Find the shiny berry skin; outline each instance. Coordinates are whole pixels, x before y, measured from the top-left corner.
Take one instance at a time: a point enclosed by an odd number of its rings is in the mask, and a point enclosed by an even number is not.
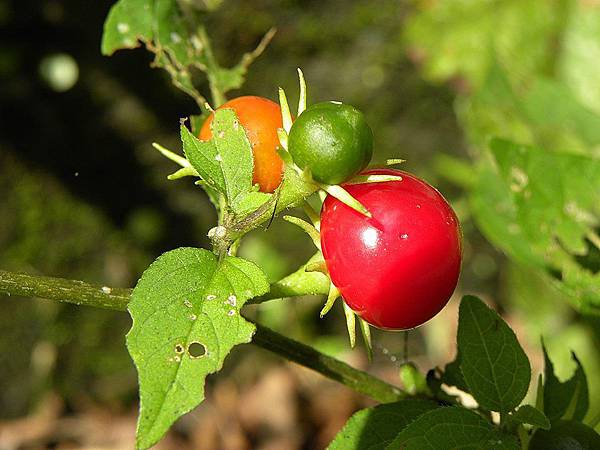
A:
[[[388,169],[375,169],[364,173],[399,175],[403,180],[397,181],[343,185],[346,189],[370,211],[373,217],[367,218],[331,196],[326,197],[321,213],[321,245],[327,268],[333,283],[339,290],[346,303],[363,319],[375,327],[392,330],[402,330],[417,327],[435,316],[446,304],[454,291],[459,277],[461,261],[461,232],[458,220],[451,207],[439,192],[421,179],[406,172]]]
[[[373,137],[372,132],[363,114],[352,106],[336,102],[323,102],[312,105],[297,118],[291,128],[288,140],[288,150],[297,166],[302,169],[309,170],[312,177],[315,181],[328,184],[338,184],[348,180],[366,167],[372,158]]]
[[[280,144],[277,134],[277,129],[282,127],[282,121],[281,110],[278,104],[268,99],[255,96],[244,96],[228,101],[217,109],[229,108],[234,110],[240,123],[244,129],[252,148],[254,165],[253,176],[253,184],[258,184],[261,192],[271,193],[278,187],[281,182],[283,171],[283,162],[277,151]],[[214,114],[211,114],[204,123],[200,131],[199,138],[205,141],[210,140],[212,136],[211,125]]]

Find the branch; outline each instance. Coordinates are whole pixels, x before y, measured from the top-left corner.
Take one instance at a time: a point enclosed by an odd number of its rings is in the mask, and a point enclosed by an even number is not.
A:
[[[292,361],[322,374],[380,402],[391,402],[407,397],[407,393],[363,371],[358,370],[341,361],[319,352],[311,347],[286,337],[256,323],[256,331],[252,343]],[[0,270],[0,294],[28,297],[37,297],[57,301],[104,308],[125,312],[132,289],[127,289],[93,285],[80,281],[10,272]]]
[[[323,257],[319,251],[310,258],[307,262],[294,272],[278,281],[271,284],[269,292],[262,296],[251,299],[245,304],[259,304],[266,301],[284,298],[311,295],[327,295],[329,291],[330,281],[328,277],[322,273],[318,272],[307,272],[306,267],[310,264],[314,263],[318,261],[322,261]]]

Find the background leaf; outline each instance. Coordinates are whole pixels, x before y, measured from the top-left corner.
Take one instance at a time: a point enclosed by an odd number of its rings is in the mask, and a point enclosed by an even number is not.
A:
[[[157,442],[176,419],[199,404],[204,398],[204,377],[220,369],[225,358],[233,346],[250,341],[255,327],[241,317],[239,312],[245,301],[268,291],[267,280],[259,268],[249,261],[227,256],[219,263],[216,255],[204,249],[181,248],[163,254],[144,273],[134,289],[129,307],[133,325],[127,337],[127,347],[138,371],[141,404],[137,433],[137,447],[146,448]]]
[[[383,450],[393,440],[402,429],[422,414],[438,407],[435,402],[427,400],[415,400],[411,399],[388,404],[379,405],[372,408],[363,409],[355,413],[347,422],[328,447],[328,450]]]
[[[591,240],[600,221],[600,160],[588,156],[563,153],[548,153],[534,147],[519,145],[501,140],[495,140],[490,143],[491,154],[496,164],[497,170],[489,166],[482,168],[479,181],[471,197],[473,212],[482,231],[491,241],[518,261],[544,269],[555,275],[557,285],[571,296],[574,305],[583,311],[600,313],[600,271],[592,262],[596,249]]]
[[[461,371],[470,392],[481,406],[488,410],[506,413],[518,406],[528,390],[531,375],[531,371],[528,358],[519,344],[514,333],[501,317],[477,298],[472,296],[465,296],[462,300],[459,312],[458,336],[457,337]]]
[[[482,449],[497,449],[516,450],[520,448],[517,439],[513,436],[503,434],[499,432],[488,422],[476,413],[470,410],[460,407],[443,407],[424,413],[409,425],[387,446],[387,450],[396,450],[400,448],[404,450],[431,450],[456,448],[477,450]]]
[[[404,29],[404,37],[407,43],[423,65],[422,69],[426,77],[435,81],[462,78],[471,87],[478,87],[484,80],[489,69],[496,58],[502,63],[514,68],[514,77],[522,78],[545,67],[553,53],[552,48],[547,45],[547,40],[561,29],[560,14],[555,13],[562,5],[542,0],[532,0],[525,2],[518,0],[502,0],[494,3],[493,8],[484,2],[472,1],[462,1],[429,3],[423,2],[417,6],[417,13]]]
[[[572,357],[577,365],[575,372],[571,378],[564,382],[560,382],[554,372],[554,368],[547,351],[545,345],[543,346],[545,367],[544,372],[544,411],[547,417],[552,421],[561,419],[573,401],[575,406],[572,419],[582,421],[586,414],[589,406],[589,399],[587,378],[581,365],[575,354],[572,352]],[[573,398],[576,394],[577,398]]]

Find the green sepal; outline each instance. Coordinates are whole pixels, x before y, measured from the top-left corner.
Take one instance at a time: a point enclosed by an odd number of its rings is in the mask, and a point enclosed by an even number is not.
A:
[[[319,231],[310,223],[302,219],[292,216],[287,215],[283,217],[284,220],[297,226],[307,233],[313,242],[316,247],[321,251],[320,235]]]
[[[372,339],[371,341],[370,325],[366,321],[359,317],[358,316],[358,320],[362,334],[365,345],[367,352],[369,362],[371,362],[373,358]]]
[[[331,283],[330,286],[328,296],[325,304],[323,308],[320,313],[320,317],[322,318],[330,311],[340,294],[339,290]]]
[[[367,217],[371,219],[372,215],[364,205],[363,205],[348,192],[344,188],[339,185],[335,185],[319,184],[319,187],[329,194],[348,206]]]
[[[343,301],[344,312],[346,317],[346,322],[349,338],[351,348],[354,348],[356,343],[355,315],[354,311]]]

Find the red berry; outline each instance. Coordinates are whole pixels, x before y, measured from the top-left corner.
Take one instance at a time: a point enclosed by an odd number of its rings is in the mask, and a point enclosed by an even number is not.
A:
[[[401,175],[402,181],[381,182],[343,185],[347,190],[371,212],[373,218],[367,218],[331,196],[326,197],[321,214],[321,241],[324,258],[333,284],[338,288],[346,303],[364,320],[379,328],[399,330],[417,327],[433,317],[446,305],[457,284],[461,261],[461,234],[459,222],[451,207],[439,192],[424,181],[409,173],[390,169],[378,169],[365,172],[369,174]]]

